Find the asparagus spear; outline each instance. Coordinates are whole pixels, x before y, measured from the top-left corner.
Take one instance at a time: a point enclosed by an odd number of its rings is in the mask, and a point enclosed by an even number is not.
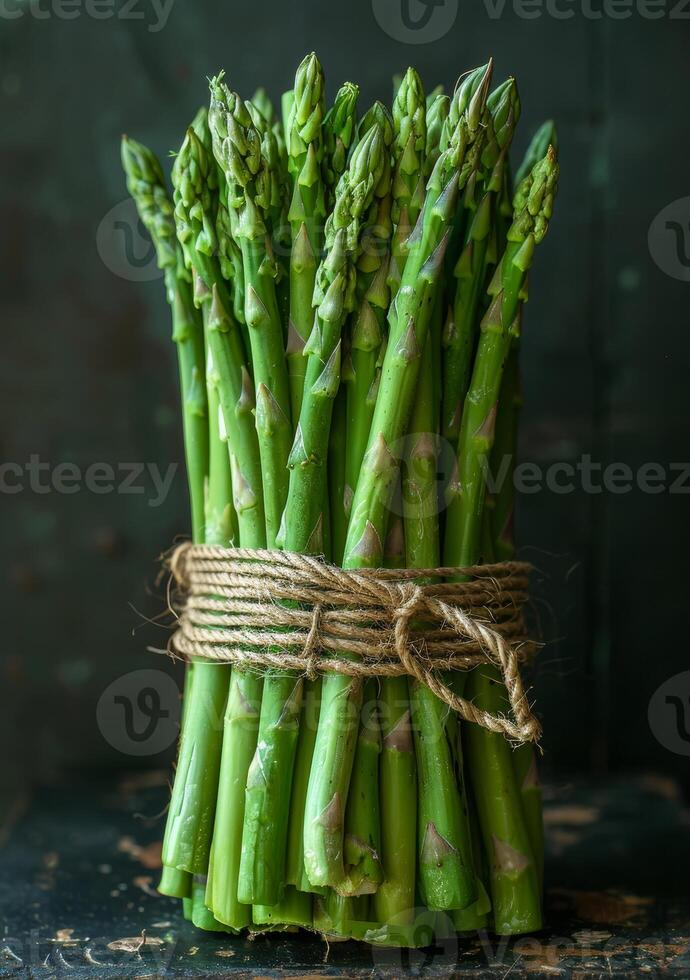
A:
[[[517,447],[517,425],[521,399],[519,371],[519,337],[512,340],[501,387],[496,425],[496,436],[491,459],[492,473],[502,473],[503,478],[494,500],[494,505],[491,515],[491,536],[496,556],[499,560],[511,560],[515,553],[513,530],[513,476]],[[544,847],[541,790],[538,775],[536,753],[532,745],[526,743],[515,747],[512,757],[516,778],[520,791],[527,828],[540,880],[543,872]]]
[[[299,418],[306,367],[303,349],[313,325],[312,299],[317,265],[323,241],[323,226],[326,216],[325,194],[321,171],[324,153],[323,144],[324,84],[323,71],[316,55],[312,53],[303,60],[296,73],[293,101],[286,132],[289,170],[292,183],[292,197],[288,214],[292,237],[290,256],[290,314],[287,349],[291,412],[293,421]]]
[[[393,122],[387,109],[380,103],[375,103],[362,120],[360,131],[366,133],[371,126],[379,126],[383,138],[385,168],[367,215],[362,235],[362,253],[358,259],[356,283],[357,308],[351,319],[350,326],[347,395],[347,439],[345,451],[345,483],[343,504],[345,515],[349,517],[349,507],[365,451],[375,404],[379,371],[378,363],[386,331],[386,318],[390,297],[387,280],[390,240],[392,231],[391,218],[391,176],[390,155],[394,138]]]
[[[333,104],[324,117],[323,126],[324,151],[323,158],[323,177],[325,188],[327,214],[331,214],[335,201],[337,184],[346,168],[349,153],[356,136],[357,102],[360,88],[352,82],[345,82],[338,91]]]
[[[375,915],[380,922],[386,924],[393,922],[400,928],[411,921],[415,875],[416,812],[414,803],[416,771],[407,680],[403,677],[382,679],[380,689],[383,735],[380,771],[381,789],[382,855],[385,879],[374,898]],[[400,83],[393,105],[395,173],[392,190],[393,215],[395,226],[388,280],[392,296],[397,292],[406,257],[406,247],[411,228],[418,218],[425,185],[426,111],[422,82],[416,72],[410,68]],[[402,534],[403,549],[406,542],[406,534]]]
[[[491,69],[490,63],[484,69],[477,85],[468,81],[457,91],[454,101],[463,106],[462,112],[456,112],[457,124],[429,179],[424,206],[414,232],[401,286],[389,315],[390,332],[365,462],[356,489],[348,533],[345,561],[347,567],[373,567],[380,562],[387,515],[387,496],[392,489],[397,467],[388,447],[404,435],[412,408],[421,352],[427,333],[435,291],[442,269],[443,251],[459,193],[478,164],[482,137],[481,121]]]
[[[347,81],[338,91],[333,104],[326,114],[323,125],[324,146],[323,169],[327,210],[329,214],[333,209],[338,181],[346,169],[349,152],[357,133],[356,114],[359,87]],[[329,501],[331,520],[331,558],[337,564],[341,564],[347,528],[346,477],[347,425],[347,386],[341,384],[335,400],[329,447]],[[343,351],[342,364],[342,381],[351,380],[352,372],[348,350]]]
[[[195,272],[197,300],[207,305],[206,339],[214,371],[218,373],[218,392],[226,432],[229,438],[232,479],[240,536],[263,528],[261,489],[258,479],[258,449],[250,413],[251,391],[239,329],[229,313],[232,304],[216,260],[211,255],[215,247],[213,165],[195,131],[190,128],[173,167],[177,232],[189,264]],[[183,736],[164,847],[164,862],[171,855],[170,863],[195,863],[194,872],[207,874],[210,834],[216,800],[222,729],[220,722],[227,695],[227,672],[210,663],[195,666],[195,681],[187,726],[188,738]],[[201,803],[189,792],[191,784],[201,788]]]
[[[211,81],[211,102],[209,122],[213,140],[213,151],[219,166],[223,169],[228,185],[228,205],[235,213],[233,229],[241,249],[244,269],[245,319],[249,330],[256,395],[256,421],[263,483],[267,547],[274,547],[287,492],[287,471],[285,466],[289,452],[291,433],[288,379],[283,349],[283,339],[275,286],[276,265],[273,259],[270,240],[271,223],[281,212],[280,173],[270,166],[277,156],[275,138],[269,129],[260,134],[249,109],[225,84],[222,73]]]
[[[183,417],[184,446],[192,519],[192,537],[195,542],[203,541],[204,513],[204,487],[208,466],[208,429],[206,393],[203,383],[204,371],[203,333],[200,316],[193,309],[189,272],[185,269],[182,253],[176,237],[173,205],[159,161],[147,147],[123,135],[121,153],[129,192],[134,200],[141,219],[153,241],[159,266],[164,273],[167,299],[171,307],[173,322],[173,339],[177,347]]]
[[[383,880],[379,815],[379,757],[381,750],[381,737],[376,698],[376,684],[371,678],[364,686],[364,696],[345,817],[344,858],[346,874],[339,891],[344,895],[359,896],[376,892]]]
[[[396,165],[393,186],[393,200],[392,215],[395,227],[392,245],[389,278],[392,296],[398,291],[406,259],[406,242],[415,225],[424,200],[424,156],[426,149],[426,103],[422,81],[414,68],[408,68],[393,101],[393,115],[395,130],[395,145],[394,150]]]
[[[244,817],[244,791],[247,775],[256,745],[262,686],[261,676],[234,666],[231,676],[223,727],[223,738],[216,813],[209,866],[206,902],[218,920],[237,930],[249,926],[253,920],[251,906],[238,900],[237,887],[242,846],[242,832]],[[240,522],[239,542],[242,547],[263,547],[265,543],[264,521]],[[254,403],[250,377],[245,373],[242,395],[235,407],[235,412],[244,414],[249,427]],[[227,331],[227,315],[220,303],[216,287],[209,327],[221,335]],[[258,447],[255,433],[250,431],[255,473],[258,480]],[[241,491],[241,476],[235,462],[236,497]],[[231,459],[236,459],[231,448]]]
[[[206,393],[203,383],[204,355],[201,317],[193,307],[189,273],[185,268],[181,249],[176,238],[173,203],[168,192],[160,163],[152,152],[140,143],[123,135],[121,153],[128,189],[134,200],[141,219],[150,234],[156,250],[158,265],[164,273],[167,298],[172,310],[173,338],[177,348],[181,395],[185,457],[192,522],[192,540],[198,543],[204,540],[204,507],[205,483],[209,465],[209,438]],[[180,897],[191,894],[191,878],[188,872],[164,866],[159,889],[163,894]],[[185,670],[183,712],[191,701],[191,664]]]
[[[441,152],[441,136],[450,108],[450,98],[443,94],[438,94],[428,104],[426,115],[426,141],[423,171],[426,180],[430,176]]]
[[[280,541],[287,550],[315,554],[323,553],[324,508],[326,500],[326,460],[333,401],[339,385],[341,329],[354,297],[354,264],[360,247],[358,226],[381,176],[383,161],[380,135],[376,130],[356,149],[349,168],[339,184],[336,205],[326,227],[326,255],[317,272],[315,293],[316,313],[314,326],[304,351],[308,359],[301,412],[289,461],[290,489]],[[247,790],[243,862],[240,877],[240,893],[257,904],[273,904],[280,899],[285,880],[285,846],[303,680],[291,674],[273,674],[265,682],[257,753],[251,767]]]
[[[517,423],[521,400],[518,357],[519,351],[519,338],[515,337],[512,342],[501,390],[492,471],[497,472],[504,456],[510,455],[511,463],[496,497],[492,516],[494,545],[498,559],[507,561],[514,556],[515,548],[513,529],[513,470],[516,462],[517,442]],[[544,851],[544,835],[541,790],[535,750],[530,744],[522,744],[513,751],[513,765],[522,800],[525,819],[540,882],[543,875]],[[524,180],[547,151],[549,146],[558,147],[556,127],[552,120],[547,120],[534,134],[515,177],[516,186]]]
[[[177,230],[189,266],[194,270],[198,282],[197,293],[203,290],[209,301],[210,314],[207,326],[207,341],[212,354],[214,367],[220,377],[218,388],[230,450],[234,501],[238,517],[240,537],[261,541],[264,517],[257,438],[253,422],[254,394],[239,327],[232,314],[233,300],[214,253],[216,249],[215,229],[217,225],[214,214],[218,202],[208,186],[215,166],[194,129],[189,129],[173,166],[173,176]]]
[[[232,507],[232,487],[230,461],[219,395],[219,374],[215,369],[210,348],[207,359],[206,375],[209,415],[209,432],[210,436],[209,471],[206,500],[206,543],[227,547],[234,543],[234,511]],[[206,895],[208,877],[205,871],[193,875],[191,919],[194,925],[205,930],[222,931],[225,925],[218,921],[209,905]],[[202,306],[205,333],[208,337],[209,306],[210,296],[205,285],[197,282],[197,300]],[[231,670],[227,667],[221,667],[212,679],[214,696],[217,690],[224,696]],[[213,724],[220,728],[220,719],[214,714],[218,703],[214,703]],[[204,673],[210,678],[210,665],[203,665]],[[213,841],[209,853],[213,853]],[[199,677],[199,664],[196,669]]]
[[[289,89],[281,95],[280,110],[280,116],[284,133],[287,133],[289,124],[289,120],[294,100],[294,93],[293,89]]]
[[[411,68],[400,83],[394,104],[392,121],[388,121],[386,112],[377,103],[368,115],[381,118],[391,144],[395,173],[390,190],[382,200],[375,221],[379,227],[377,248],[373,250],[369,288],[364,295],[352,331],[352,382],[348,387],[348,426],[346,503],[349,507],[361,469],[375,407],[381,370],[379,358],[385,347],[386,323],[391,280],[397,290],[405,240],[409,236],[410,222],[417,219],[423,186],[422,171],[424,145],[425,113],[422,85],[418,75]],[[409,716],[406,679],[402,678],[385,678],[380,685],[382,740],[380,768],[381,794],[381,852],[386,878],[373,897],[374,913],[385,924],[395,918],[400,927],[411,914],[410,883],[414,881],[415,812],[414,807],[415,763]],[[385,249],[389,235],[391,207],[397,223],[390,266]],[[358,771],[356,759],[350,793],[358,793]],[[404,538],[400,535],[400,560],[404,562]],[[387,539],[385,551],[388,564],[391,541]],[[365,265],[363,283],[367,282]]]
[[[323,510],[326,497],[326,458],[333,403],[340,381],[341,335],[344,323],[354,301],[356,276],[355,265],[362,249],[361,234],[363,220],[386,175],[386,152],[380,127],[376,126],[370,129],[353,152],[349,167],[338,184],[335,207],[326,225],[326,254],[317,273],[315,294],[316,314],[314,328],[305,348],[308,360],[303,403],[290,460],[290,489],[284,523],[284,543],[287,550],[316,553],[323,549]],[[312,885],[323,885],[309,871],[307,812],[305,816],[305,866]],[[350,690],[352,698],[361,698],[361,685],[353,681]]]
[[[412,922],[415,901],[417,808],[416,803],[416,765],[407,679],[403,677],[385,678],[380,688],[379,699],[382,744],[380,765],[381,857],[384,874],[384,880],[373,897],[374,916],[379,923],[386,925],[393,924],[401,930]]]
[[[325,467],[333,402],[339,386],[340,374],[341,334],[345,320],[354,303],[356,278],[355,265],[362,249],[361,235],[363,220],[375,195],[379,195],[386,178],[386,149],[382,130],[377,126],[369,130],[355,149],[349,167],[339,183],[334,210],[326,225],[326,253],[317,273],[314,297],[316,312],[314,326],[304,352],[308,359],[304,399],[290,459],[290,491],[284,517],[284,543],[286,549],[306,553],[318,553],[321,549],[321,533],[325,495]]]
[[[496,408],[504,364],[511,342],[511,332],[521,303],[527,272],[532,262],[535,245],[542,240],[548,227],[558,175],[555,152],[551,149],[519,187],[515,199],[515,218],[507,234],[508,243],[490,287],[491,304],[483,320],[471,385],[465,402],[458,448],[458,477],[452,486],[446,526],[445,564],[472,565],[480,556],[482,516],[484,500],[484,468],[493,443]],[[510,748],[504,739],[474,725],[467,725],[465,733],[469,755],[470,773],[484,838],[491,865],[491,887],[494,912],[494,927],[500,935],[533,930],[541,924],[539,886],[512,766]],[[468,695],[484,710],[504,711],[505,695],[495,668],[475,668],[468,681]]]
[[[534,133],[519,167],[515,175],[514,183],[517,188],[529,174],[537,163],[544,157],[550,145],[558,151],[558,139],[554,120],[548,119]]]
[[[390,319],[390,333],[368,448],[357,485],[350,520],[344,560],[345,567],[374,566],[381,563],[389,495],[393,488],[398,467],[388,447],[405,434],[418,374],[420,346],[424,345],[434,291],[442,266],[445,231],[453,213],[459,186],[463,186],[478,161],[480,145],[480,123],[490,74],[488,65],[483,82],[468,99],[464,90],[457,94],[466,104],[456,128],[429,181],[425,203]],[[316,884],[329,884],[337,888],[343,877],[343,810],[348,791],[353,752],[352,680],[328,674],[324,679],[321,711],[308,794],[305,824],[305,859],[310,880]],[[408,889],[408,909],[414,905],[414,886]]]
[[[189,134],[175,164],[178,229],[197,274],[200,291],[212,284],[210,310],[207,319],[207,338],[214,371],[218,373],[218,389],[225,422],[230,433],[230,453],[241,544],[247,547],[264,547],[266,538],[262,507],[258,442],[252,419],[255,408],[253,386],[244,362],[244,352],[236,325],[229,313],[229,297],[215,261],[199,249],[203,245],[208,253],[213,243],[205,240],[201,230],[210,225],[214,201],[208,187],[214,159],[206,152],[208,132]],[[256,744],[262,681],[260,675],[235,668],[232,673],[224,721],[218,797],[206,895],[206,901],[219,920],[237,930],[252,922],[250,904],[239,901],[238,888],[244,816],[244,787]]]
[[[287,376],[282,351],[282,337],[267,244],[268,228],[280,209],[280,195],[274,186],[280,175],[271,167],[271,137],[267,132],[260,134],[248,108],[217,78],[212,83],[212,106],[210,115],[216,158],[224,166],[229,188],[233,188],[237,197],[228,199],[236,214],[234,229],[241,245],[245,274],[245,314],[250,331],[255,378],[260,382],[257,392],[256,425],[261,456],[266,512],[266,537],[268,546],[274,547],[282,505],[287,495],[286,442],[290,432]],[[258,741],[248,772],[237,896],[241,904],[275,905],[283,895],[287,814],[292,766],[271,765],[272,760],[294,759],[302,683],[271,672],[264,680]]]
[[[448,708],[425,686],[413,681],[409,685],[418,772],[418,815],[420,893],[429,909],[462,909],[474,901],[476,892],[467,805],[461,759],[457,759],[447,728]],[[431,333],[426,342],[406,449],[406,470],[404,484],[406,567],[431,568],[439,566],[438,502],[436,478],[437,468],[432,339]]]
[[[208,672],[199,664],[188,704],[180,745],[176,782],[183,788],[188,776],[197,780],[199,789],[192,826],[188,831],[179,821],[180,794],[173,791],[163,856],[163,867],[194,873],[206,874],[210,831],[215,801],[219,743],[216,732],[208,726],[209,715],[217,718],[222,709],[223,683],[216,683],[207,688]],[[172,235],[175,225],[160,166],[145,148],[130,139],[123,142],[123,163],[128,174],[130,188],[142,212],[142,218],[154,237],[159,257],[166,262],[165,268],[172,270],[172,255],[178,256],[178,247]],[[180,363],[183,386],[183,402],[187,405],[194,387],[197,404],[204,406],[203,414],[197,409],[196,416],[203,419],[204,432],[203,437],[197,424],[197,446],[208,445],[205,390],[202,402],[203,376],[203,340],[192,309],[189,286],[175,290],[172,278],[168,275],[168,288],[174,302],[175,329],[180,341],[179,353],[185,357]],[[194,523],[196,540],[203,539],[203,493],[199,488],[199,454],[189,462],[190,488],[195,485],[196,502]],[[194,769],[191,755],[201,759],[201,769]],[[210,778],[194,773],[204,773],[207,768]],[[187,438],[190,448],[195,444]]]
[[[341,565],[347,531],[346,456],[348,439],[347,422],[347,389],[346,378],[347,366],[341,368],[341,384],[334,403],[328,454],[328,472],[329,504],[331,523],[331,559],[335,564]],[[345,361],[349,361],[349,353],[345,353]]]
[[[504,187],[506,155],[519,114],[519,100],[514,79],[510,79],[489,97],[492,108],[487,117],[487,139],[482,156],[482,164],[486,172],[483,194],[477,206],[466,199],[465,205],[470,215],[464,246],[454,269],[456,284],[452,315],[446,325],[444,340],[445,349],[443,387],[442,435],[449,441],[456,442],[459,434],[462,409],[469,382],[475,350],[477,314],[479,303],[484,293],[488,245],[495,224],[496,202]]]
[[[451,915],[454,926],[460,932],[475,932],[487,928],[490,924],[491,901],[489,897],[489,880],[485,850],[480,831],[476,808],[469,783],[465,778],[465,765],[461,734],[461,726],[457,714],[451,711],[446,714],[446,734],[454,759],[454,766],[464,799],[469,820],[472,866],[475,881],[476,897],[475,901],[463,909],[454,909]]]
[[[307,725],[304,717],[308,707],[320,700],[321,680],[307,683],[305,694],[305,705],[300,725],[289,821],[287,881],[304,890],[312,890],[304,869],[303,846],[304,808],[318,715],[310,710]],[[359,88],[347,81],[338,91],[333,105],[326,114],[323,123],[323,137],[324,147],[322,167],[327,211],[332,212],[335,202],[337,185],[346,168],[348,153],[356,134],[356,108]],[[335,398],[328,453],[328,492],[327,502],[330,513],[330,549],[324,549],[336,564],[340,564],[345,542],[347,520],[345,494],[346,468],[347,420],[346,388],[341,385]]]
[[[442,360],[441,340],[448,302],[445,281],[441,287],[435,301],[430,328],[432,339],[432,354],[434,391],[433,389],[434,421],[433,431],[438,433],[440,425],[441,402]],[[427,97],[426,140],[423,171],[425,182],[435,166],[441,151],[440,143],[444,125],[449,113],[450,98],[440,93],[432,98]]]

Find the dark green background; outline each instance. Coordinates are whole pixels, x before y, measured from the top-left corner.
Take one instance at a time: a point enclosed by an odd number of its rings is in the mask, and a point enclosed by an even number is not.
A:
[[[667,464],[688,459],[688,285],[663,273],[649,256],[649,224],[664,206],[689,193],[687,112],[689,21],[669,16],[592,19],[576,2],[572,19],[520,18],[507,0],[502,16],[491,18],[482,0],[462,0],[454,28],[435,43],[411,45],[392,40],[375,21],[370,2],[174,2],[168,23],[156,33],[150,4],[137,0],[144,19],[97,20],[83,11],[70,20],[6,0],[3,7],[22,16],[0,19],[2,315],[1,459],[25,464],[33,452],[47,463],[154,462],[163,469],[180,458],[175,359],[161,282],[126,279],[111,271],[122,259],[125,236],[106,215],[126,197],[117,144],[124,130],[164,154],[179,145],[184,128],[206,95],[205,77],[224,65],[234,86],[248,96],[260,82],[275,96],[288,86],[298,60],[312,48],[322,57],[331,93],[350,76],[362,85],[362,105],[390,93],[392,74],[413,62],[428,85],[454,82],[460,72],[495,55],[497,78],[516,74],[524,104],[517,151],[544,116],[557,118],[563,175],[553,230],[535,264],[524,338],[525,392],[521,458],[546,464],[591,453],[596,460]],[[141,619],[161,612],[161,590],[154,587],[156,556],[188,528],[184,479],[180,470],[164,506],[149,507],[150,481],[144,494],[3,492],[1,723],[11,776],[50,780],[63,770],[131,765],[99,733],[94,708],[109,681],[137,667],[173,668],[144,651],[147,644],[164,645],[165,635]],[[647,724],[648,701],[661,682],[687,667],[687,552],[690,524],[687,494],[543,492],[520,499],[519,534],[523,556],[536,563],[535,604],[547,645],[541,656],[534,687],[545,726],[546,764],[555,771],[608,766],[686,772],[686,759],[659,746]],[[97,249],[98,226],[111,229],[110,240]],[[135,257],[147,256],[145,240],[134,238]]]

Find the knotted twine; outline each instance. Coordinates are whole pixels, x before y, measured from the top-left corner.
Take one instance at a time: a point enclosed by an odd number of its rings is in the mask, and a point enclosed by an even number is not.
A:
[[[410,675],[466,720],[518,743],[539,741],[540,726],[527,699],[519,668],[537,649],[527,636],[522,609],[527,600],[530,565],[514,561],[463,568],[346,570],[316,558],[278,551],[185,544],[176,547],[168,559],[171,574],[185,598],[168,650],[176,657],[234,664],[246,670],[295,670],[311,678],[333,672],[354,677]],[[446,670],[469,670],[482,664],[497,667],[505,686],[511,715],[491,714],[455,693],[440,676]]]

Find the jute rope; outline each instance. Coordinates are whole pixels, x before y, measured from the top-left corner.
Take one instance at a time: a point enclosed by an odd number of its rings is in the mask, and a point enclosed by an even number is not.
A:
[[[409,675],[426,686],[462,718],[516,742],[537,742],[541,731],[527,699],[519,667],[537,648],[526,636],[522,610],[528,596],[529,565],[516,561],[467,568],[344,570],[314,558],[284,552],[185,544],[178,546],[169,557],[170,571],[186,598],[168,648],[174,656],[240,665],[244,669],[296,670],[311,678],[330,671],[354,677]],[[480,664],[496,666],[505,685],[511,715],[491,714],[454,693],[441,677],[445,670],[468,670]]]

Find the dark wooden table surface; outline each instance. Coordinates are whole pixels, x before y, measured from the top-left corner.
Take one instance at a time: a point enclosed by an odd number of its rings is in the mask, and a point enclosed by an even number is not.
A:
[[[0,977],[128,978],[249,976],[368,977],[428,976],[513,977],[690,977],[690,814],[673,782],[658,776],[643,776],[607,783],[571,783],[547,787],[546,817],[548,841],[547,928],[539,934],[508,942],[486,934],[442,943],[426,951],[375,950],[349,942],[327,944],[318,937],[269,935],[243,939],[200,932],[181,918],[178,902],[156,895],[163,811],[167,794],[164,774],[155,772],[130,776],[116,775],[109,787],[99,783],[43,790],[31,799],[16,799],[7,813],[0,856]]]

